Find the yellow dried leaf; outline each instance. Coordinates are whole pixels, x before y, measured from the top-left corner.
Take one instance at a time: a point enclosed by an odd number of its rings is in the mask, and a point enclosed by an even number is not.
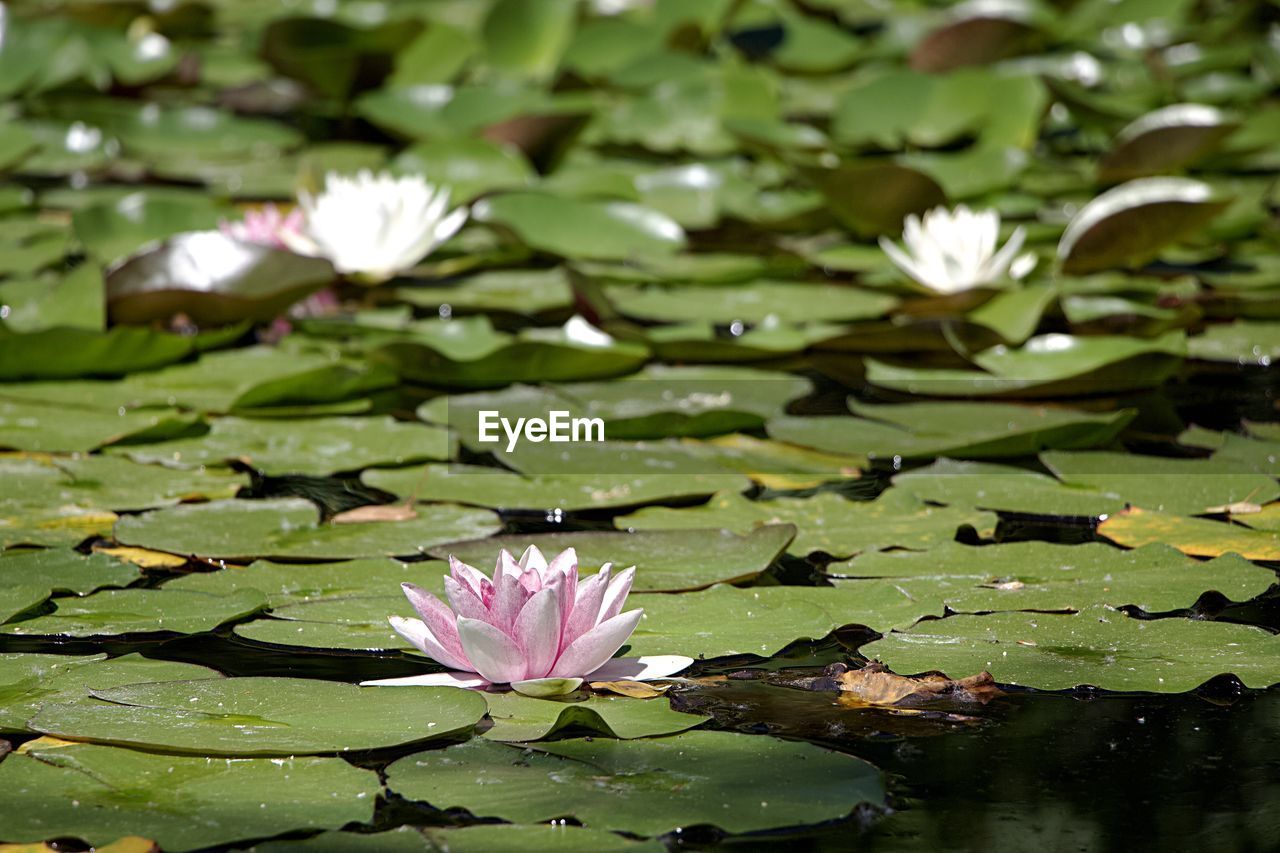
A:
[[[102,553],[133,564],[145,569],[162,568],[175,568],[185,565],[187,559],[178,555],[131,546],[93,548],[95,552]]]
[[[653,698],[661,695],[671,688],[671,684],[655,685],[637,681],[619,680],[621,681],[593,682],[589,685],[595,690],[609,692],[633,698],[644,699]]]
[[[335,515],[332,519],[332,523],[339,524],[378,522],[398,522],[412,520],[418,517],[416,509],[410,504],[389,504],[364,506]]]

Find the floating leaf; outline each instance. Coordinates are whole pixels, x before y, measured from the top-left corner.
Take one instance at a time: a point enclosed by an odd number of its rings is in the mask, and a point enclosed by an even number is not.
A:
[[[800,173],[821,192],[831,211],[845,225],[861,236],[895,235],[901,232],[904,218],[909,214],[918,214],[946,202],[943,190],[933,179],[917,170],[890,161],[847,162],[835,168],[805,167]]]
[[[261,610],[266,601],[258,590],[245,590],[226,596],[215,596],[202,593],[159,589],[103,590],[82,598],[58,598],[53,601],[57,608],[52,613],[0,626],[0,633],[12,635],[93,637],[155,632],[192,634],[211,630],[224,623],[242,618]]]
[[[569,825],[534,824],[530,825],[490,824],[451,828],[427,828],[423,831],[437,846],[455,853],[483,853],[497,849],[518,849],[526,853],[659,853],[666,848],[659,840],[635,840],[604,831]]]
[[[408,756],[387,769],[387,788],[409,799],[428,801],[440,808],[462,807],[475,814],[528,822],[574,816],[588,827],[656,836],[677,827],[707,822],[734,833],[817,822],[845,816],[859,802],[879,802],[884,795],[879,771],[859,759],[804,744],[764,737],[744,737],[724,732],[693,732],[656,740],[569,740],[537,746],[522,754],[520,748],[478,739],[440,751]],[[491,784],[474,784],[478,775]]]
[[[212,761],[206,758],[155,754],[107,746],[35,742],[23,754],[9,756],[0,766],[0,783],[8,794],[0,803],[0,825],[5,826],[5,837],[17,841],[39,841],[47,838],[74,837],[94,846],[105,845],[127,834],[141,833],[171,851],[190,850],[279,834],[283,830],[336,828],[348,823],[371,821],[379,785],[375,773],[355,767],[338,758],[243,759]],[[121,797],[121,791],[147,791],[142,797]],[[78,807],[66,808],[69,801],[80,803]]]
[[[170,409],[97,411],[79,406],[47,405],[31,402],[7,401],[0,397],[0,447],[18,450],[44,452],[70,452],[91,451],[113,443],[141,440],[160,440],[182,434],[190,429],[193,420]]]
[[[949,505],[973,507],[1009,512],[1048,515],[1097,517],[1120,511],[1125,504],[1122,498],[1087,489],[1069,487],[1049,475],[1019,467],[953,460],[943,458],[929,466],[896,475],[893,481],[895,487],[909,492],[924,500]]]
[[[1280,323],[1268,323],[1237,320],[1231,323],[1211,325],[1201,334],[1188,338],[1188,353],[1191,358],[1208,361],[1267,367],[1280,361]]]
[[[898,300],[892,296],[841,286],[795,282],[757,281],[733,287],[680,285],[672,287],[639,287],[622,285],[605,288],[607,296],[622,314],[644,320],[663,322],[681,322],[693,319],[725,324],[736,322],[756,324],[769,320],[796,323],[811,321],[851,321],[881,317],[896,305]]]
[[[1201,104],[1184,103],[1167,106],[1144,115],[1123,128],[1117,135],[1110,150],[1099,162],[1099,180],[1108,183],[1173,172],[1195,163],[1214,151],[1223,140],[1240,126],[1217,108]]]
[[[529,248],[569,258],[584,258],[598,260],[624,260],[649,254],[664,254],[678,251],[685,243],[685,233],[675,221],[654,210],[626,202],[580,201],[547,194],[525,193],[510,193],[489,198],[473,207],[473,216],[478,221],[503,225],[510,228]]]
[[[488,534],[499,529],[493,513],[444,504],[420,509],[417,519],[400,522],[374,522],[336,525],[319,523],[317,509],[309,501],[298,499],[227,500],[181,506],[124,518],[116,525],[115,536],[121,543],[181,554],[223,558],[284,557],[326,560],[385,555],[413,555],[441,542]]]
[[[1276,653],[1280,639],[1253,626],[1177,618],[1138,620],[1100,606],[1075,614],[1007,613],[984,616],[958,616],[923,622],[903,633],[895,632],[861,648],[863,653],[901,674],[935,670],[960,671],[989,670],[997,682],[1047,690],[1066,689],[1088,684],[1107,690],[1177,693],[1192,690],[1219,674],[1232,673],[1249,687],[1264,688],[1280,681],[1280,659]]]
[[[1280,539],[1273,533],[1222,522],[1164,514],[1133,507],[1106,518],[1097,528],[1100,534],[1125,547],[1138,547],[1154,543],[1166,543],[1186,554],[1203,557],[1212,557],[1233,553],[1252,560],[1280,560]]]
[[[142,576],[136,567],[102,554],[82,555],[73,551],[58,549],[43,549],[0,555],[0,588],[27,585],[47,586],[51,590],[84,594],[109,586],[125,586]]]
[[[144,249],[107,272],[108,310],[114,323],[141,325],[183,314],[200,326],[223,326],[246,320],[265,321],[277,316],[294,303],[330,283],[336,277],[328,260],[301,256],[267,246],[237,240],[216,230],[177,234],[157,246]]]
[[[1202,182],[1189,179],[1160,177],[1136,179],[1103,193],[1083,207],[1070,222],[1064,232],[1057,251],[1064,273],[1076,274],[1115,267],[1139,266],[1156,257],[1161,249],[1202,227],[1227,208],[1229,202],[1216,197],[1212,187]]]
[[[594,696],[584,699],[562,701],[529,697],[513,692],[484,694],[493,727],[482,733],[485,738],[507,742],[520,742],[540,740],[572,726],[590,729],[606,737],[629,739],[651,737],[679,732],[701,724],[705,718],[672,710],[667,699],[637,699],[621,696]]]
[[[701,588],[720,582],[747,580],[760,574],[774,562],[795,535],[796,529],[788,524],[762,526],[740,536],[726,530],[705,529],[672,531],[645,531],[634,533],[592,531],[492,537],[484,540],[451,543],[430,548],[428,553],[439,558],[451,555],[485,570],[496,563],[499,551],[504,548],[519,553],[532,544],[549,555],[571,547],[576,548],[580,568],[589,571],[608,562],[620,569],[636,565],[635,591],[669,591]]]
[[[617,520],[618,526],[647,530],[720,527],[746,534],[764,525],[794,524],[799,532],[787,551],[801,557],[817,551],[839,556],[888,548],[924,549],[953,540],[963,525],[989,534],[994,528],[996,519],[986,513],[927,506],[911,495],[893,490],[872,502],[856,502],[826,491],[806,498],[780,498],[754,501],[733,493],[718,494],[705,505],[688,509],[646,508]]]
[[[252,677],[163,682],[94,689],[89,698],[63,704],[47,704],[30,722],[31,727],[47,734],[94,742],[204,755],[285,756],[382,748],[448,737],[469,730],[485,714],[485,703],[478,693],[456,688],[413,687],[377,688],[311,679]]]
[[[192,500],[218,499],[233,496],[245,483],[242,475],[204,470],[182,471],[155,465],[141,465],[122,459],[99,455],[80,455],[72,457],[0,457],[0,471],[13,488],[8,498],[0,498],[0,506],[23,507],[33,510],[50,506],[122,511],[147,509]],[[83,413],[68,410],[67,417],[78,416]]]

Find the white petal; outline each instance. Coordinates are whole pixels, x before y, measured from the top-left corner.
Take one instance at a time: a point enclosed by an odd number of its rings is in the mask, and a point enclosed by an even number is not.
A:
[[[493,683],[507,683],[525,678],[525,663],[520,648],[510,637],[494,626],[482,621],[460,617],[457,622],[461,644],[476,671]]]
[[[562,653],[551,672],[551,676],[576,677],[595,671],[605,664],[628,639],[643,614],[643,610],[637,609],[617,616],[602,623],[576,640]]]
[[[397,616],[390,616],[388,621],[397,633],[421,651],[442,665],[457,669],[471,669],[470,661],[465,657],[460,657],[453,653],[435,637],[428,626],[421,619],[409,619]]]
[[[694,658],[678,655],[661,655],[611,659],[586,677],[588,681],[604,681],[625,680],[646,681],[670,677],[694,664]]]

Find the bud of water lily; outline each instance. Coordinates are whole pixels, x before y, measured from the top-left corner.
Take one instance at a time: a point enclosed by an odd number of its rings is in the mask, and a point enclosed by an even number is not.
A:
[[[635,567],[613,574],[610,563],[580,582],[576,552],[571,547],[548,561],[536,547],[528,548],[518,562],[508,551],[501,551],[492,578],[451,556],[449,575],[443,580],[449,604],[412,583],[401,585],[420,618],[388,617],[393,628],[410,643],[454,672],[366,682],[375,685],[420,685],[484,687],[494,684],[509,684],[518,692],[539,696],[564,694],[577,689],[586,680],[648,680],[670,676],[692,664],[692,658],[675,655],[612,660],[642,618],[643,610],[622,611],[634,577]]]
[[[326,175],[324,189],[317,197],[305,192],[299,193],[299,204],[305,216],[300,232],[284,236],[288,246],[298,253],[328,257],[338,272],[374,282],[385,280],[413,266],[459,230],[469,214],[465,206],[449,211],[450,189],[432,185],[419,175],[397,177],[385,171],[378,174],[363,169],[354,178],[332,173]]]
[[[1003,247],[997,251],[1000,223],[999,214],[994,210],[973,211],[961,204],[953,211],[938,207],[924,214],[922,219],[913,214],[905,217],[903,234],[906,251],[883,236],[878,243],[893,263],[920,285],[942,294],[951,294],[994,283],[1006,278],[1021,279],[1035,267],[1036,259],[1033,253],[1017,254],[1025,241],[1025,230],[1018,226]]]

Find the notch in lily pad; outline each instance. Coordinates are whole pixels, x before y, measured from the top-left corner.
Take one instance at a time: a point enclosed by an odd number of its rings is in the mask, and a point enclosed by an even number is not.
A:
[[[1155,177],[1137,179],[1105,192],[1084,206],[1067,226],[1057,249],[1063,273],[1078,274],[1116,267],[1137,267],[1154,259],[1163,247],[1200,229],[1229,206],[1230,199],[1221,197],[1209,184],[1188,178]]]
[[[145,248],[106,272],[108,311],[113,323],[142,325],[183,313],[199,326],[222,326],[245,320],[267,321],[295,302],[331,283],[336,275],[328,260],[297,255],[286,251],[241,241],[216,231],[186,232]]]

